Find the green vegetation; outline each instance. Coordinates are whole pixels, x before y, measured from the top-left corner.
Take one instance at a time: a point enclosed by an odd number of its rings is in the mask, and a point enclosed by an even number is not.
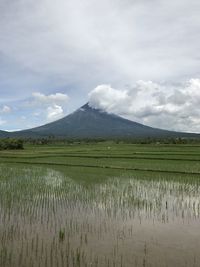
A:
[[[76,138],[57,138],[54,136],[49,136],[45,138],[25,138],[23,139],[26,144],[37,145],[53,145],[58,144],[56,145],[64,144],[62,145],[73,144],[96,144],[108,142],[118,144],[183,144],[200,145],[200,138],[175,138],[177,137],[155,138],[151,137],[147,138],[117,138],[109,140],[101,138],[80,138],[82,139]]]
[[[0,267],[90,267],[132,267],[155,266],[153,267],[176,266],[182,267],[200,266],[199,248],[200,236],[199,226],[200,220],[200,146],[195,145],[150,145],[126,144],[111,142],[101,142],[93,144],[88,143],[80,144],[75,143],[69,144],[25,145],[23,150],[0,150]]]
[[[8,150],[19,149],[23,149],[23,140],[19,139],[9,138],[5,138],[7,139],[0,139],[0,150]]]
[[[165,175],[168,173],[173,175],[176,174],[187,174],[200,175],[200,146],[194,145],[164,145],[160,144],[154,145],[122,144],[117,144],[114,142],[102,142],[95,144],[71,144],[65,145],[61,144],[53,145],[26,145],[24,150],[16,151],[0,151],[1,162],[10,163],[41,164],[48,166],[62,166],[88,168],[94,168],[101,169],[105,168],[113,170],[115,169],[124,171],[129,170],[144,172],[148,175],[151,173]]]
[[[64,230],[60,230],[59,233],[59,240],[62,241],[63,241],[65,237],[65,233]]]

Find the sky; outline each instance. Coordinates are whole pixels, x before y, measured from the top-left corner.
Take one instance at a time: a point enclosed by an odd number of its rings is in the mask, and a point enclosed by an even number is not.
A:
[[[172,130],[192,132],[200,132],[200,57],[199,53],[200,41],[200,0],[89,0],[0,0],[0,129],[10,131],[31,128],[56,120],[72,112],[87,102],[93,107],[101,109],[150,126]]]

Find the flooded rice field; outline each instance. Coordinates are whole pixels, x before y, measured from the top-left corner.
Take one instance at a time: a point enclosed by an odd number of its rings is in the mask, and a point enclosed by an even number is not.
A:
[[[200,194],[199,179],[172,179],[165,179],[161,176],[157,178],[142,178],[133,173],[107,173],[103,173],[104,179],[97,179],[99,170],[97,169],[93,179],[88,177],[90,175],[81,168],[77,179],[72,175],[73,171],[68,168],[62,169],[49,167],[1,164],[0,169],[0,267],[7,267],[87,267],[92,266],[101,267],[111,266],[120,267],[146,266],[157,267],[173,267],[200,266]]]

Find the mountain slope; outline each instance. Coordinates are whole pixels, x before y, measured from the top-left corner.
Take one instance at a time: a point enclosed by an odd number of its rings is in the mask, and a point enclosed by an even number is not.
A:
[[[163,130],[150,127],[128,120],[112,114],[109,114],[100,110],[92,108],[87,104],[79,109],[73,113],[61,119],[43,126],[37,127],[32,129],[15,132],[8,134],[12,137],[39,138],[43,137],[54,136],[58,138],[139,138],[156,137],[160,138],[165,137],[200,137],[196,134],[182,133],[176,132]]]
[[[5,131],[1,131],[0,129],[0,138],[4,138],[8,137],[9,133]]]

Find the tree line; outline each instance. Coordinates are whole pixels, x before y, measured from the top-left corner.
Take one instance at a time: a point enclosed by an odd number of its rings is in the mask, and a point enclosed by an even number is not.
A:
[[[61,144],[65,145],[80,144],[91,144],[107,142],[111,142],[117,144],[157,144],[155,145],[162,144],[200,144],[200,138],[182,138],[178,137],[160,138],[153,138],[149,137],[145,138],[114,138],[110,139],[98,138],[81,138],[83,139],[75,138],[71,138],[73,139],[67,138],[57,138],[48,137],[44,138],[28,138],[24,139],[25,144],[40,145],[48,145]]]
[[[76,139],[76,138],[72,139],[66,138],[57,138],[48,137],[44,138],[27,138],[23,139],[11,138],[0,139],[0,150],[17,149],[24,149],[24,144],[39,145],[49,145],[60,144],[64,145],[83,144],[92,144],[106,142],[111,142],[117,144],[157,144],[155,145],[164,144],[200,144],[200,139],[178,138],[133,138],[117,139],[91,138]]]
[[[18,149],[23,149],[24,147],[24,141],[21,139],[9,138],[5,138],[7,139],[0,139],[0,150]]]

